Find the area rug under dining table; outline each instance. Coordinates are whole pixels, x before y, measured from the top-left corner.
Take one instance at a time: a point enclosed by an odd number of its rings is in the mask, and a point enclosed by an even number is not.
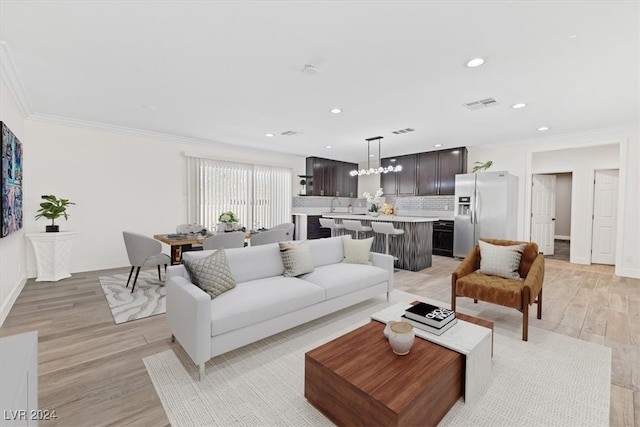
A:
[[[381,296],[211,359],[206,365],[206,374],[202,381],[196,381],[198,369],[180,347],[145,358],[144,362],[172,426],[218,425],[270,425],[319,426],[334,425],[304,398],[304,353],[368,322],[371,314],[397,302],[424,301],[444,306],[439,302],[394,290],[388,302]],[[522,341],[520,331],[509,331],[496,326],[494,332],[494,353],[490,382],[480,398],[470,403],[459,400],[441,422],[441,426],[603,426],[609,423],[611,350],[606,347],[529,326],[529,342]]]
[[[131,282],[127,288],[126,285],[129,273],[118,274],[109,276],[98,277],[115,322],[117,324],[165,313],[166,311],[166,302],[165,298],[166,294],[164,280],[163,280],[158,280],[157,270],[140,271],[133,294],[131,291],[134,278],[131,278]],[[165,273],[162,274],[163,279]]]

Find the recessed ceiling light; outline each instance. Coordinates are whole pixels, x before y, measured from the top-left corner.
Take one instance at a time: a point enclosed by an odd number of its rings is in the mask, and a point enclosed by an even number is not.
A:
[[[303,74],[308,75],[314,75],[318,73],[318,69],[315,65],[311,64],[306,64],[302,67],[301,71]]]
[[[578,36],[576,34],[572,34],[567,37],[569,38],[575,38]]]
[[[466,62],[465,66],[469,68],[473,68],[478,67],[484,64],[485,62],[486,61],[482,58],[474,58]]]
[[[549,129],[549,127],[543,126],[544,127],[540,127],[536,130],[541,131],[545,131]]]
[[[342,112],[343,111],[339,108],[333,108],[329,111],[334,114],[338,114]]]
[[[275,135],[271,133],[266,133],[265,136],[268,137],[272,137]]]
[[[375,157],[375,155],[373,154],[369,154],[370,159],[371,158]]]
[[[142,108],[149,111],[155,111],[156,109],[156,107],[151,105],[142,105],[141,108]]]
[[[434,146],[435,148],[439,148],[442,147],[442,144],[435,144]]]
[[[328,145],[324,148],[328,149],[332,149],[333,148],[332,145]]]
[[[524,103],[517,103],[513,105],[512,104],[511,108],[516,109],[524,108],[527,105]]]

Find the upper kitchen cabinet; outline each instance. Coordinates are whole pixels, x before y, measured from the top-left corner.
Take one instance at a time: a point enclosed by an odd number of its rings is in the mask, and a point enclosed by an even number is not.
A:
[[[381,166],[384,167],[401,165],[403,169],[399,172],[390,172],[385,174],[381,174],[380,180],[384,195],[394,195],[403,196],[416,194],[416,177],[417,155],[413,154],[382,159]]]
[[[455,195],[455,175],[458,174],[466,173],[467,157],[467,151],[465,147],[422,153],[418,154],[417,195]]]
[[[385,195],[409,196],[414,195],[453,195],[455,191],[455,174],[466,173],[467,153],[466,147],[453,149],[420,153],[383,159],[381,163],[384,168],[390,165],[402,165],[402,171],[397,173],[389,173],[381,175],[381,186]],[[390,161],[395,158],[395,162]]]
[[[307,194],[315,196],[357,197],[357,177],[351,177],[348,173],[352,170],[357,169],[357,164],[350,163],[316,157],[308,157],[306,160],[306,173],[311,176],[311,186],[307,185]]]
[[[439,151],[438,164],[438,181],[439,185],[438,190],[439,195],[455,195],[455,175],[467,173],[467,150],[464,146],[459,148]]]

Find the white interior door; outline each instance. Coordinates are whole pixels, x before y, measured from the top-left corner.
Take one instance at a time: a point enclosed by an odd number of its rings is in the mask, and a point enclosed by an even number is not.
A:
[[[555,175],[533,175],[532,199],[531,234],[531,241],[536,242],[539,248],[539,251],[547,255],[554,255],[555,219],[555,203],[556,181]]]
[[[595,172],[594,205],[592,244],[592,263],[615,265],[615,252],[617,223],[616,225],[618,198],[618,170],[599,170]]]

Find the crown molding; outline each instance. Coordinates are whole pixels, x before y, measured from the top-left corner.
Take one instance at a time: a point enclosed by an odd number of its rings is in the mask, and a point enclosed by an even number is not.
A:
[[[29,101],[18,74],[9,45],[6,41],[0,41],[0,78],[8,88],[17,105],[20,114],[25,118],[29,116],[31,112]]]
[[[248,146],[236,145],[217,141],[187,137],[152,131],[109,124],[59,116],[37,113],[28,115],[27,119],[33,121],[78,128],[102,132],[106,132],[149,139],[158,140],[182,144],[191,144],[200,145],[217,148],[224,148],[247,153],[263,152],[272,154],[276,153],[284,155],[295,156],[290,153],[272,150],[266,150]]]

